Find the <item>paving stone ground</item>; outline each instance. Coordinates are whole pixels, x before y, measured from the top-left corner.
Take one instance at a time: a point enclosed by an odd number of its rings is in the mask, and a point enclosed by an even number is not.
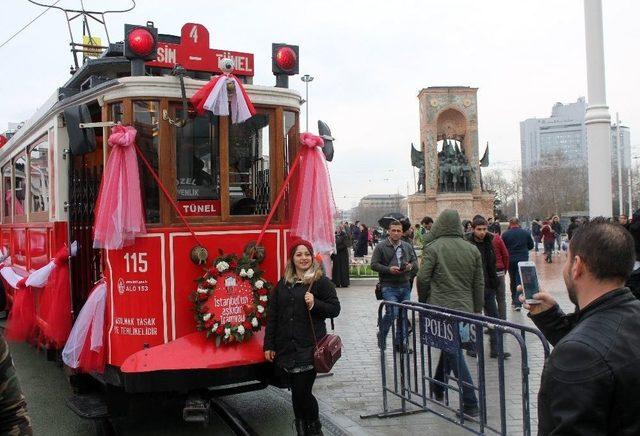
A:
[[[359,426],[352,426],[350,430],[354,433],[381,435],[431,434],[446,435],[468,434],[466,430],[450,423],[433,413],[422,413],[399,417],[382,419],[374,418],[361,420],[360,416],[382,412],[382,397],[380,355],[376,341],[378,304],[373,293],[373,281],[354,282],[350,288],[338,288],[343,313],[335,321],[336,333],[340,335],[345,346],[342,357],[334,368],[334,376],[317,379],[314,390],[325,409],[344,416]],[[520,349],[515,339],[507,339],[504,349],[514,356],[505,362],[505,392],[507,433],[516,435],[523,433],[522,414],[522,387]],[[541,286],[553,294],[565,311],[572,311],[573,305],[569,302],[562,277],[562,266],[566,257],[562,254],[555,255],[553,264],[545,264],[542,255],[531,254],[537,265]],[[544,362],[543,347],[536,338],[529,337],[527,341],[530,386],[531,424],[532,434],[536,433],[537,424],[536,411],[540,376]],[[496,359],[486,358],[487,407],[489,424],[499,429],[498,365]],[[533,326],[525,311],[517,312],[509,308],[507,315],[510,321],[526,325]],[[466,357],[475,382],[477,382],[476,359]],[[387,353],[387,369],[392,374],[391,353]],[[390,409],[400,407],[400,401],[390,399]],[[450,394],[451,405],[458,405],[456,394]],[[454,413],[445,411],[448,416],[455,418]],[[485,338],[485,347],[488,351],[488,338]],[[415,289],[411,299],[417,299]]]

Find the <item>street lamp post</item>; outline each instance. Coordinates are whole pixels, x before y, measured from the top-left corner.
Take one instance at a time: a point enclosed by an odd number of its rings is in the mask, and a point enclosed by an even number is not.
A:
[[[305,82],[306,91],[305,95],[306,115],[306,130],[308,133],[309,129],[309,98],[308,94],[309,88],[309,82],[313,81],[314,77],[307,74],[306,74],[301,77],[301,81]]]
[[[611,145],[611,119],[606,101],[602,13],[602,0],[584,0],[588,96],[588,104],[585,115],[585,122],[587,134],[588,166],[589,213],[591,217],[599,216],[612,217]]]

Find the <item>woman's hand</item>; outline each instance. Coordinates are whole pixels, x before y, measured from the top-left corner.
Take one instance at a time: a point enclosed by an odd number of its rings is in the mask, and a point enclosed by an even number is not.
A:
[[[520,294],[518,298],[523,303],[523,307],[528,310],[534,315],[535,315],[550,309],[556,305],[555,299],[548,293],[543,290],[533,295],[533,299],[539,301],[539,304],[530,304],[526,303],[526,297],[522,294],[523,290],[522,285],[518,285],[517,290]]]
[[[265,358],[267,361],[272,362],[273,362],[274,359],[276,354],[275,351],[269,350],[268,350],[264,352]]]
[[[310,310],[313,308],[314,304],[314,296],[310,292],[306,292],[304,296],[304,299],[307,306],[308,310]]]

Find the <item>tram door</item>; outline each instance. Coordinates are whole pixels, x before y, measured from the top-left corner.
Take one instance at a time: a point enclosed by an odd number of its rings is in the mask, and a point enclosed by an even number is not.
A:
[[[89,143],[83,148],[78,149],[70,155],[69,176],[69,241],[77,241],[78,247],[78,254],[70,259],[70,271],[74,313],[78,314],[94,284],[102,276],[101,251],[93,249],[93,234],[94,212],[103,170],[103,142],[102,128],[95,128],[93,134],[84,137]],[[96,103],[86,106],[92,122],[101,122],[101,109]],[[69,119],[66,126],[69,129]],[[86,118],[83,122],[89,122]]]

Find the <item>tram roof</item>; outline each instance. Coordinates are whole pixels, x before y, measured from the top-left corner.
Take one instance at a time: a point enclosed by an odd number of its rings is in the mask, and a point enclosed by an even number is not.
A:
[[[127,76],[131,65],[125,58],[117,57],[103,57],[90,60],[78,70],[70,80],[62,87],[57,89],[15,133],[11,138],[0,150],[0,159],[4,157],[14,149],[16,144],[40,127],[47,120],[67,107],[92,101],[102,96],[107,102],[123,98],[138,97],[144,98],[153,97],[181,98],[180,84],[176,77],[170,75],[146,76]],[[300,107],[301,96],[297,91],[287,88],[246,84],[245,87],[254,104],[278,105],[296,109]],[[188,97],[197,91],[209,79],[196,79],[185,77],[185,88]],[[93,85],[87,81],[106,71],[112,75],[125,74]],[[88,85],[87,89],[82,89],[84,85]]]

